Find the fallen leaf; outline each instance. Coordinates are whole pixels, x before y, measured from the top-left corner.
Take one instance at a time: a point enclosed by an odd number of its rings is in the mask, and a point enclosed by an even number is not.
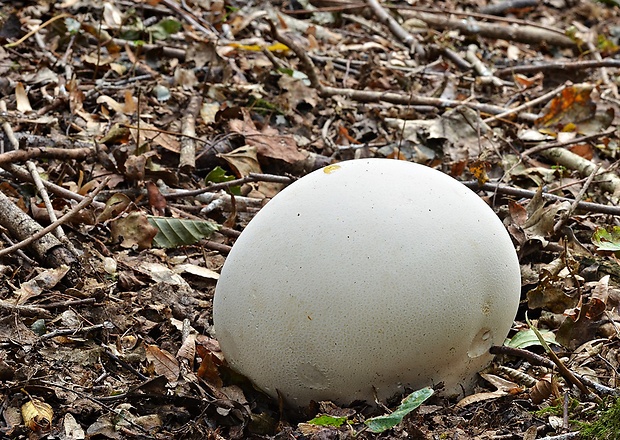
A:
[[[169,382],[174,382],[178,379],[180,371],[180,365],[176,358],[172,354],[165,350],[161,349],[155,345],[147,344],[145,347],[147,360],[152,363],[155,371],[158,375],[164,375]]]

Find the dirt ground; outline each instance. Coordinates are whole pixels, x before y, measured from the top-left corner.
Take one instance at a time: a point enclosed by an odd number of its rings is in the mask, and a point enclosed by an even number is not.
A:
[[[15,439],[342,439],[346,438],[423,439],[620,439],[619,368],[620,241],[618,156],[620,5],[615,0],[397,1],[314,0],[310,1],[159,0],[98,2],[93,0],[0,1],[0,243],[0,437]],[[359,402],[314,402],[298,412],[256,390],[249,381],[229,368],[214,334],[212,310],[215,287],[228,253],[250,220],[283,188],[312,171],[347,160],[378,157],[413,162],[439,170],[468,186],[495,211],[510,236],[521,266],[521,297],[515,320],[505,345],[491,347],[495,362],[479,374],[476,389],[463,400],[436,394],[394,414],[394,427],[373,430],[369,421],[399,409],[400,395],[378,407]]]

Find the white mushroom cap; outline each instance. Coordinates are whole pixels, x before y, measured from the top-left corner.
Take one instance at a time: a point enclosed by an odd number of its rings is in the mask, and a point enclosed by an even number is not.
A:
[[[360,399],[373,402],[373,386],[381,400],[402,391],[405,385],[415,389],[444,382],[447,395],[471,391],[477,373],[491,361],[490,345],[501,345],[513,322],[520,296],[520,273],[517,255],[507,232],[493,210],[472,191],[445,174],[421,165],[389,159],[360,159],[334,164],[305,176],[280,192],[259,212],[240,235],[226,261],[217,285],[213,311],[216,334],[228,363],[273,397],[280,391],[291,405],[304,406],[311,400],[330,400],[344,404]]]

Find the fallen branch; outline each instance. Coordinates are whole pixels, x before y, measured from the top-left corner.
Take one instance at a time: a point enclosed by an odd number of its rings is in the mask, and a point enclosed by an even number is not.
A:
[[[48,252],[53,252],[62,248],[60,241],[53,236],[48,234],[58,226],[67,222],[85,207],[89,205],[97,194],[106,186],[109,180],[106,178],[99,184],[95,190],[77,205],[55,222],[42,229],[38,223],[33,220],[16,206],[0,191],[0,201],[2,201],[4,210],[0,210],[4,214],[16,216],[21,219],[17,222],[6,222],[1,226],[5,226],[13,234],[21,238],[23,240],[10,247],[0,250],[0,257],[7,255],[14,251],[29,245],[34,242],[39,257],[44,260],[49,257]],[[75,259],[65,256],[62,260],[62,264],[73,265]],[[54,266],[58,266],[57,262]]]
[[[30,148],[11,151],[0,154],[0,164],[3,164],[19,162],[24,162],[31,159],[42,157],[52,159],[64,159],[83,160],[97,154],[94,148],[80,148],[72,149],[48,147],[36,147],[34,148]]]
[[[533,26],[529,24],[514,25],[501,25],[479,21],[473,19],[474,14],[460,14],[471,16],[468,20],[451,18],[449,12],[441,11],[436,11],[435,13],[421,12],[404,8],[399,8],[402,15],[411,18],[416,18],[424,22],[430,27],[441,30],[457,30],[464,35],[475,35],[487,38],[504,40],[537,45],[543,44],[561,48],[577,48],[578,46],[575,41],[566,36],[539,26]]]
[[[581,176],[588,176],[593,173],[597,165],[590,161],[570,151],[563,148],[552,148],[547,150],[542,151],[541,155],[561,166],[578,171]],[[620,178],[616,173],[612,172],[603,171],[599,176],[598,182],[604,190],[616,195],[620,192]]]
[[[578,137],[565,141],[557,141],[540,144],[534,147],[524,150],[521,154],[522,157],[527,157],[537,153],[543,152],[543,151],[555,148],[564,147],[576,144],[583,143],[605,136],[612,135],[615,131],[615,127],[606,131],[589,135]]]
[[[460,106],[464,106],[469,107],[481,112],[493,115],[504,113],[506,109],[498,106],[468,101],[461,101],[446,99],[422,96],[415,94],[401,94],[393,92],[359,90],[344,88],[331,87],[322,85],[318,77],[314,63],[303,49],[291,39],[278,32],[274,24],[269,21],[273,37],[278,41],[290,48],[298,56],[301,66],[301,70],[307,75],[312,87],[316,89],[322,97],[329,97],[339,95],[361,102],[386,102],[395,104],[410,105],[427,105],[440,108],[452,108]]]
[[[195,162],[196,158],[196,145],[194,139],[196,136],[195,124],[196,126],[196,118],[200,110],[202,103],[202,96],[198,95],[194,95],[190,99],[184,116],[182,120],[182,133],[184,137],[181,140],[181,144],[179,158],[179,167],[181,171],[188,174],[192,172],[196,166]]]
[[[386,25],[395,36],[404,44],[408,47],[411,53],[422,54],[424,51],[413,36],[402,27],[381,5],[377,0],[367,0],[366,3],[380,22]]]
[[[105,322],[102,324],[95,324],[95,325],[77,328],[65,329],[58,329],[51,332],[45,334],[40,337],[41,340],[45,340],[60,336],[64,336],[83,335],[92,331],[99,330],[106,328],[110,328],[114,326],[109,322]]]
[[[27,305],[21,305],[13,304],[4,300],[0,300],[0,310],[4,310],[10,313],[14,314],[18,314],[22,316],[29,317],[34,317],[47,319],[51,319],[53,316],[49,311],[37,306]]]
[[[48,190],[56,195],[80,202],[86,197],[73,192],[63,187],[43,179],[42,183]],[[19,166],[14,164],[4,164],[0,166],[5,170],[21,180],[33,183],[33,178],[26,170]],[[100,202],[93,200],[91,205],[96,209],[102,209],[105,207],[105,203]]]
[[[615,59],[606,58],[599,60],[572,61],[544,63],[533,65],[528,65],[514,66],[509,68],[501,69],[495,72],[496,76],[507,76],[517,74],[525,74],[549,71],[561,71],[568,72],[581,71],[587,69],[606,67],[620,67],[620,59]]]
[[[177,190],[171,193],[163,194],[166,199],[175,199],[196,196],[208,192],[218,191],[222,189],[226,189],[232,186],[238,186],[247,183],[262,181],[267,182],[280,183],[287,184],[292,182],[296,179],[292,177],[254,173],[250,173],[248,176],[241,178],[208,186],[197,190]]]
[[[531,364],[543,366],[550,368],[555,368],[555,363],[547,358],[527,350],[506,346],[492,346],[489,351],[491,354],[498,355],[506,355],[515,357],[529,361]],[[585,375],[578,374],[573,372],[574,375],[584,384],[602,394],[617,396],[620,396],[620,389],[608,387],[592,380]]]
[[[486,183],[482,185],[476,180],[461,182],[466,186],[475,191],[481,190],[523,198],[532,199],[537,192],[500,184],[496,183]],[[620,206],[613,206],[600,204],[596,203],[579,201],[576,206],[581,211],[591,212],[614,215],[620,215]],[[545,192],[542,195],[543,199],[551,201],[566,201],[572,203],[576,201],[570,198],[559,196]]]
[[[500,17],[482,12],[478,12],[448,9],[434,9],[414,6],[386,5],[386,8],[398,10],[401,15],[408,15],[406,13],[402,14],[402,11],[412,11],[431,14],[438,14],[444,16],[454,15],[461,17],[470,17],[493,22],[501,22],[519,26],[529,26],[542,29],[548,32],[554,33],[560,36],[567,36],[564,30],[546,25],[542,25],[531,21],[509,17]]]

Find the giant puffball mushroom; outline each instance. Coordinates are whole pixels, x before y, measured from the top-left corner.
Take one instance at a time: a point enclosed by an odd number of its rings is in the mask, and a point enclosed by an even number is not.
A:
[[[380,400],[409,388],[416,389],[444,382],[444,394],[454,395],[472,390],[477,373],[491,362],[490,345],[502,344],[513,322],[520,296],[520,271],[517,255],[507,232],[493,210],[473,192],[446,174],[421,165],[390,159],[359,159],[331,165],[305,176],[280,192],[251,220],[234,245],[224,265],[216,289],[213,307],[214,328],[223,352],[231,367],[252,380],[257,386],[273,397],[279,391],[290,405],[300,407],[312,401],[331,400],[344,405],[358,399],[374,402],[374,388]]]

